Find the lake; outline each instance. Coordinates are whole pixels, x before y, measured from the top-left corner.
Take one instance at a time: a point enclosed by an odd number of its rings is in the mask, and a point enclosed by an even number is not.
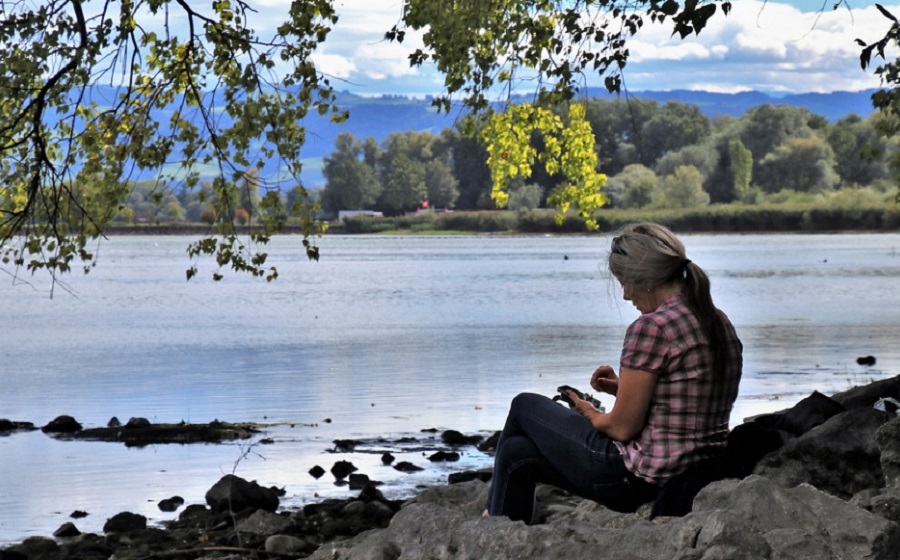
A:
[[[215,264],[201,260],[197,279],[185,281],[189,237],[114,237],[99,245],[99,265],[88,275],[70,274],[52,288],[46,275],[12,277],[10,269],[0,270],[4,326],[0,341],[0,417],[42,425],[65,413],[89,427],[105,426],[109,419],[142,416],[157,422],[258,422],[270,425],[258,439],[220,445],[159,445],[131,449],[115,443],[58,441],[39,431],[0,436],[0,544],[51,533],[79,509],[90,515],[74,522],[83,531],[99,532],[107,517],[124,510],[145,514],[153,523],[178,516],[158,511],[157,501],[179,494],[190,503],[204,503],[204,492],[227,472],[286,490],[281,504],[288,509],[323,498],[353,495],[328,474],[316,481],[307,471],[317,464],[328,470],[335,460],[348,459],[376,481],[389,499],[410,496],[417,486],[442,482],[451,471],[490,466],[491,458],[471,448],[458,462],[432,465],[414,447],[394,455],[428,468],[412,475],[381,465],[378,445],[339,455],[330,452],[335,438],[426,437],[419,430],[436,427],[486,436],[502,426],[510,398],[524,390],[552,395],[563,382],[584,388],[595,366],[617,363],[624,329],[638,314],[603,271],[609,236],[331,236],[320,239],[321,261],[308,262],[297,236],[279,236],[269,246],[269,262],[278,266],[281,277],[274,282],[227,274],[220,283],[210,280]],[[732,319],[745,345],[745,372],[732,423],[751,415],[787,408],[816,389],[829,394],[900,373],[897,310],[900,306],[900,233],[820,235],[685,235],[688,256],[710,273],[715,301]],[[857,366],[857,356],[875,355],[874,367]]]

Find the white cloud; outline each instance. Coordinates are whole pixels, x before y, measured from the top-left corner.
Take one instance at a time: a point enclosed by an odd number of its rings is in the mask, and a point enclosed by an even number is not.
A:
[[[831,11],[828,4],[820,14],[821,3],[806,3],[806,12],[779,2],[742,1],[733,3],[733,9],[727,17],[717,15],[699,35],[682,41],[671,37],[671,31],[663,26],[645,25],[631,45],[631,60],[626,69],[626,82],[631,90],[654,89],[703,89],[715,91],[737,91],[753,89],[786,92],[816,92],[863,89],[878,86],[880,81],[870,72],[863,72],[859,65],[860,48],[854,41],[859,38],[870,42],[879,39],[889,27],[889,21],[872,6]],[[900,8],[887,8],[900,14]]]
[[[716,91],[756,90],[791,92],[857,90],[880,85],[871,72],[863,72],[859,65],[860,48],[854,40],[874,41],[883,36],[890,23],[868,0],[852,0],[853,10],[831,11],[831,3],[820,0],[741,0],[732,3],[731,13],[727,17],[717,14],[700,35],[683,40],[671,36],[671,26],[647,23],[629,43],[630,57],[625,72],[626,85],[633,91],[656,89],[702,89]],[[443,81],[432,65],[410,68],[408,55],[423,44],[421,33],[408,32],[403,43],[392,43],[384,40],[384,33],[401,20],[403,0],[334,0],[339,19],[314,57],[317,67],[330,76],[344,81],[348,90],[363,94],[396,93],[413,95],[438,94],[443,91]],[[287,18],[291,2],[287,0],[257,0],[251,3],[258,12],[251,15],[251,23],[262,39],[272,35],[277,26]],[[591,76],[588,84],[602,88],[602,77]],[[900,6],[886,6],[900,15]]]
[[[321,53],[312,54],[313,61],[319,71],[329,76],[341,79],[348,79],[356,73],[358,69],[353,60],[344,56]]]

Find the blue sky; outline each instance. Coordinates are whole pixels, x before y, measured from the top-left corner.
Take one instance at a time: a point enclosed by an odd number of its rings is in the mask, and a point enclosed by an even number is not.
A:
[[[859,69],[857,38],[870,42],[881,37],[890,26],[871,1],[849,0],[835,11],[831,9],[836,0],[757,1],[753,0],[734,0],[732,12],[727,18],[717,17],[699,36],[682,41],[671,38],[668,29],[646,25],[630,44],[631,56],[625,75],[626,85],[631,91],[686,89],[728,92],[754,90],[776,93],[855,91],[880,85],[876,77]],[[388,43],[382,39],[384,32],[400,19],[402,5],[399,0],[334,0],[341,17],[324,46],[315,56],[318,67],[332,77],[336,87],[363,95],[398,94],[419,96],[441,93],[442,78],[430,68],[409,68],[407,55],[421,44],[418,36],[410,35],[403,44]],[[290,0],[264,0],[259,2],[260,16],[278,18],[284,14]],[[889,0],[881,3],[899,15],[900,3]],[[603,81],[597,79],[590,85],[601,85]]]

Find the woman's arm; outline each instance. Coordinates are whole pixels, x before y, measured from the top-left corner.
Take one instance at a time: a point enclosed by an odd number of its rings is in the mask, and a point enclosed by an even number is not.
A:
[[[589,420],[594,428],[604,433],[617,441],[627,441],[633,439],[644,427],[650,403],[657,379],[656,375],[645,371],[627,368],[622,368],[619,375],[616,401],[610,413],[601,413],[591,404],[570,393],[575,409]]]

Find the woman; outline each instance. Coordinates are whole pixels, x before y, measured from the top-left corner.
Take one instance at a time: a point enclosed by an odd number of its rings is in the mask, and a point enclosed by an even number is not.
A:
[[[485,515],[505,515],[514,520],[532,521],[536,482],[553,484],[618,511],[629,512],[654,499],[665,481],[693,466],[719,455],[725,449],[731,408],[737,395],[742,369],[742,346],[728,318],[713,305],[707,274],[687,257],[682,242],[666,227],[650,223],[627,226],[613,239],[607,268],[622,286],[624,299],[629,301],[642,313],[626,330],[618,376],[611,366],[601,366],[591,375],[590,384],[595,390],[616,395],[614,407],[606,414],[568,390],[573,405],[571,410],[542,395],[523,393],[514,398],[497,446],[493,475]]]

